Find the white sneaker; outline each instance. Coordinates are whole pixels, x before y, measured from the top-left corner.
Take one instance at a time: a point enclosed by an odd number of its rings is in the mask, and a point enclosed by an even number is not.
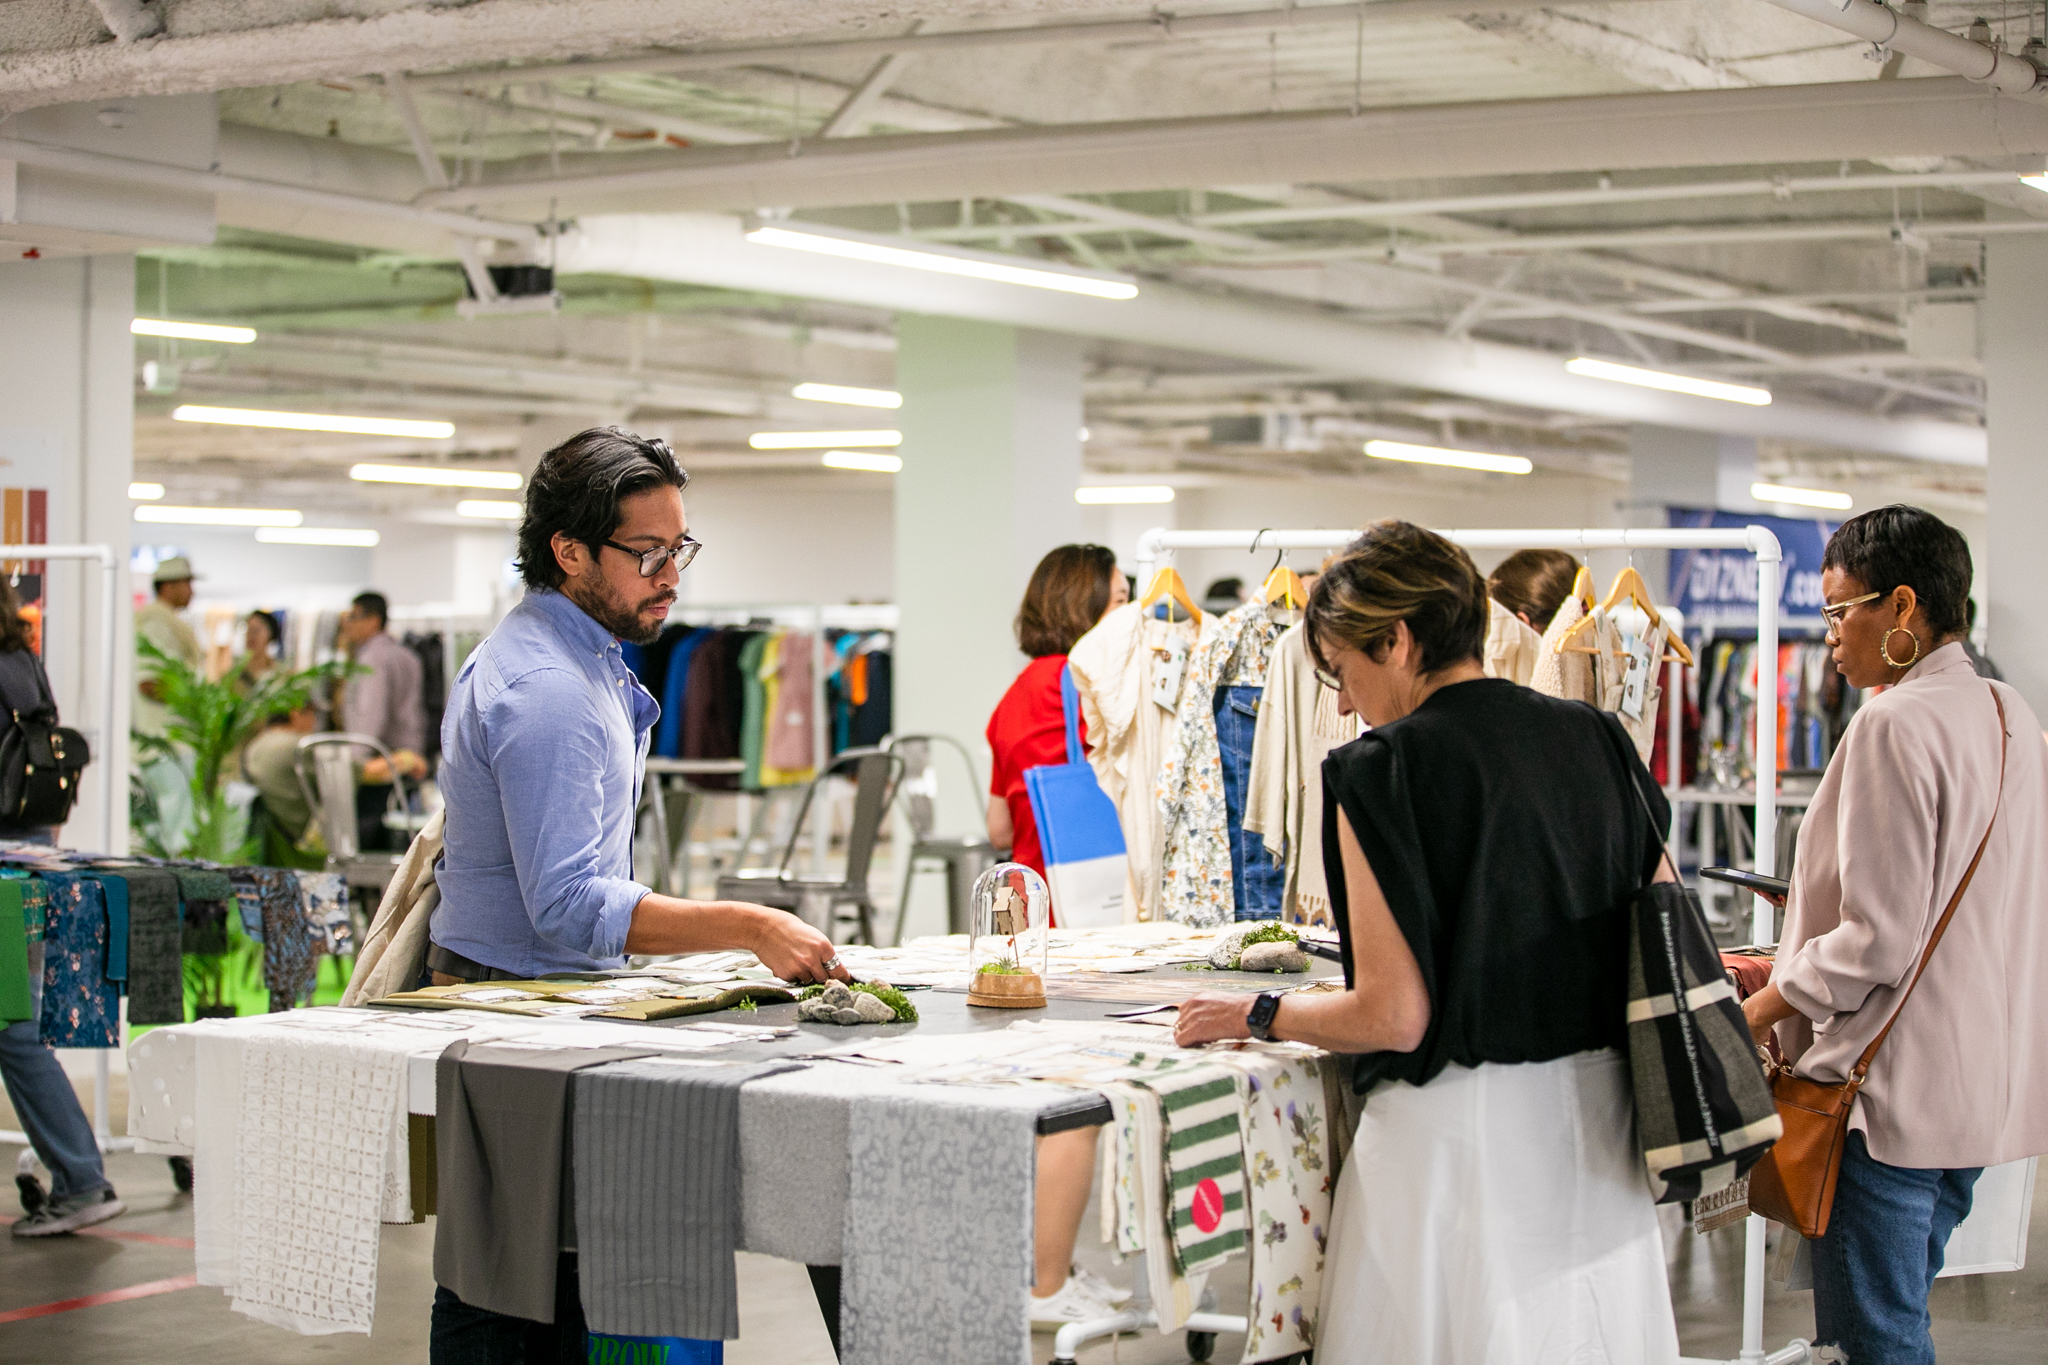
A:
[[[11,1232],[14,1237],[28,1238],[52,1236],[70,1233],[107,1221],[125,1212],[125,1205],[110,1187],[87,1195],[67,1200],[63,1204],[49,1203],[33,1214],[18,1220],[12,1225]]]
[[[1131,1298],[1132,1291],[1115,1285],[1100,1274],[1077,1265],[1070,1268],[1071,1280],[1079,1283],[1083,1289],[1095,1297],[1114,1306],[1120,1306]]]
[[[1090,1292],[1071,1275],[1058,1291],[1048,1297],[1029,1296],[1030,1318],[1034,1329],[1054,1330],[1071,1323],[1085,1323],[1113,1316],[1117,1310],[1109,1303]]]

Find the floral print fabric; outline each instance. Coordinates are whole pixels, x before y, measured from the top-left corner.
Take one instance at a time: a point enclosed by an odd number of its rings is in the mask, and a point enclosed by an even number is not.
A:
[[[97,880],[81,874],[51,873],[40,879],[47,887],[49,899],[45,935],[43,998],[39,1029],[41,1041],[48,1046],[105,1048],[118,1046],[118,988],[106,979],[108,927],[103,888]]]
[[[311,931],[322,948],[331,956],[343,957],[354,953],[353,930],[349,914],[349,899],[345,877],[340,873],[298,872],[296,876],[303,903],[303,911]]]
[[[1164,918],[1207,928],[1235,921],[1228,811],[1213,701],[1219,686],[1264,687],[1273,647],[1284,628],[1270,619],[1264,603],[1252,601],[1218,619],[1213,630],[1206,629],[1189,656],[1173,741],[1160,772],[1157,795],[1165,831],[1161,901]]]

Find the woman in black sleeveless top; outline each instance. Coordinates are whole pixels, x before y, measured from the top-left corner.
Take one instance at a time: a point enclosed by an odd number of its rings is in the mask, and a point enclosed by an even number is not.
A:
[[[1326,865],[1345,950],[1345,993],[1283,999],[1266,1032],[1352,1055],[1364,1111],[1335,1195],[1316,1352],[1318,1363],[1401,1360],[1406,1365],[1675,1362],[1677,1346],[1657,1222],[1633,1136],[1631,1096],[1624,1055],[1629,901],[1657,869],[1667,808],[1615,717],[1484,675],[1480,658],[1488,612],[1485,583],[1463,550],[1406,522],[1374,525],[1315,584],[1305,626],[1320,678],[1374,728],[1324,763]],[[1245,997],[1205,996],[1182,1006],[1176,1038],[1183,1045],[1249,1035]]]

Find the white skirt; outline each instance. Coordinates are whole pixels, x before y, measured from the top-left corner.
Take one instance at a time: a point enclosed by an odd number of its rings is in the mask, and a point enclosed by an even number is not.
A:
[[[1659,1226],[1634,1138],[1630,1082],[1624,1058],[1610,1049],[1538,1064],[1450,1067],[1427,1085],[1383,1084],[1369,1095],[1334,1200],[1316,1351],[1318,1365],[1675,1365],[1678,1347]]]

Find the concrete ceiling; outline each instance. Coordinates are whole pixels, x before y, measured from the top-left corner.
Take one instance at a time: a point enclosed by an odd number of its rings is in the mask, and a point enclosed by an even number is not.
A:
[[[218,91],[219,150],[188,182],[218,204],[219,238],[146,255],[138,274],[138,311],[251,322],[265,334],[252,348],[137,345],[170,392],[144,396],[138,453],[167,479],[260,480],[263,442],[221,441],[160,417],[178,399],[444,413],[461,425],[457,448],[502,460],[523,425],[583,416],[663,427],[701,459],[742,463],[745,431],[834,411],[787,398],[799,379],[887,385],[892,311],[917,302],[731,275],[689,259],[661,272],[564,274],[559,314],[461,318],[463,222],[600,226],[608,215],[794,210],[796,218],[1128,273],[1226,331],[1233,316],[1366,329],[1399,348],[1493,347],[1504,363],[1463,387],[1399,364],[1325,366],[1114,327],[1094,331],[1090,464],[1101,470],[1352,473],[1361,432],[1522,451],[1559,477],[1622,475],[1628,412],[1492,380],[1576,353],[1769,385],[1783,420],[1760,432],[1774,473],[1858,469],[1972,498],[1978,473],[1896,457],[1970,451],[1983,406],[1979,366],[1955,318],[1980,292],[1983,233],[2048,228],[2048,196],[2016,184],[2048,154],[2048,107],[1993,96],[1755,0],[1645,0],[1561,6],[1499,0],[1487,14],[1444,0],[1260,7],[1255,0],[1175,6],[1171,23],[1145,7],[1080,0],[674,3],[645,0],[477,0],[473,3],[10,0],[0,4],[0,105],[19,110],[81,99],[104,111],[141,96]],[[1316,439],[1270,450],[1209,441],[1209,419],[1250,412],[1296,415]],[[292,447],[309,479],[357,457],[350,439]],[[2040,25],[2040,6],[2008,6],[1992,22],[2014,49]],[[483,241],[493,260],[544,259],[560,247]],[[1937,0],[1930,22],[1960,31],[1977,11]]]

